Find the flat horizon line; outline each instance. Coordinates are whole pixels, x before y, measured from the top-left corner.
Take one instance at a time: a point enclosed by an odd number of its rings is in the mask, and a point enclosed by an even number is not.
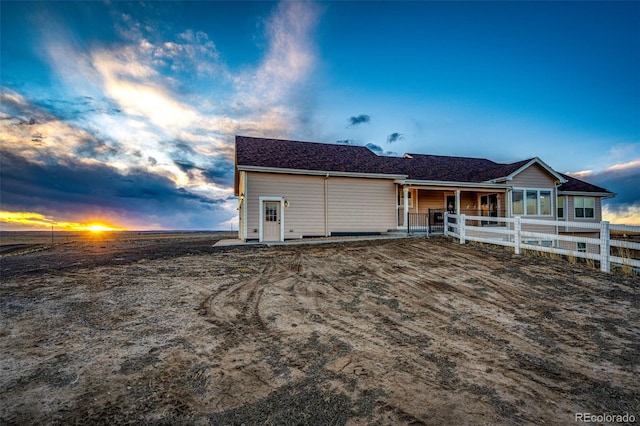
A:
[[[99,231],[102,233],[168,233],[229,233],[238,232],[238,230],[203,230],[205,229],[197,230],[183,230],[178,229],[174,230],[111,230]],[[0,229],[0,233],[15,232],[34,232],[51,233],[51,230],[6,230]],[[85,230],[58,230],[54,229],[53,232],[56,233],[66,232],[71,233],[90,233],[95,231]]]

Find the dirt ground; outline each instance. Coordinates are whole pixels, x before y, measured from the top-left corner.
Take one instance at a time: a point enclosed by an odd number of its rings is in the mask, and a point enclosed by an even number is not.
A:
[[[575,413],[640,415],[640,281],[637,276],[607,275],[567,261],[515,255],[505,248],[474,245],[461,246],[444,237],[252,248],[212,248],[216,235],[193,238],[69,242],[52,247],[34,245],[4,252],[0,290],[0,424],[216,424],[316,425],[409,424],[574,424]]]

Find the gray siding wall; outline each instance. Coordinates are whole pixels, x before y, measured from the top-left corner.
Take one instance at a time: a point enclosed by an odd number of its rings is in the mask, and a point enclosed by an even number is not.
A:
[[[514,177],[512,181],[510,182],[513,187],[536,188],[554,188],[554,178],[538,165],[534,164]]]
[[[289,202],[289,207],[284,209],[284,239],[290,239],[305,236],[325,236],[325,177],[253,172],[246,173],[247,193],[245,200],[247,211],[247,239],[259,239],[259,212],[261,207],[259,200],[260,196],[283,197]],[[392,180],[378,179],[330,177],[326,180],[327,188],[328,233],[335,232],[385,232],[396,227],[396,187]]]
[[[328,190],[329,232],[385,232],[396,227],[397,214],[396,187],[392,180],[381,179],[347,178],[332,177],[328,181]]]
[[[260,208],[259,197],[263,196],[284,197],[289,203],[289,207],[284,209],[284,238],[288,239],[314,235],[324,236],[324,176],[312,176],[277,174],[249,172],[247,176],[247,201],[248,215],[247,239],[259,239],[259,214]]]

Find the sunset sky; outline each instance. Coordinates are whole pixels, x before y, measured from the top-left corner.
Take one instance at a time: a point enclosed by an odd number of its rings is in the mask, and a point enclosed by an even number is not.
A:
[[[206,2],[0,2],[1,69],[0,82],[1,230],[44,229],[53,226],[96,223],[123,229],[237,229],[237,201],[233,196],[233,146],[235,134],[335,143],[348,141],[387,155],[409,152],[487,158],[499,162],[512,162],[537,156],[559,172],[570,173],[619,194],[605,203],[605,218],[617,223],[640,223],[640,2]]]

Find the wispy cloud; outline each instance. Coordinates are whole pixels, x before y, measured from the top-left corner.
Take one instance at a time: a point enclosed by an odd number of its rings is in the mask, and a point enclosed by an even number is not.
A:
[[[285,136],[290,135],[294,130],[303,131],[301,127],[305,124],[312,95],[310,91],[305,89],[310,82],[317,60],[316,48],[312,36],[319,17],[319,7],[310,2],[285,2],[280,3],[274,13],[267,22],[268,49],[264,58],[258,67],[243,72],[234,78],[235,88],[233,103],[234,108],[243,118],[241,125],[248,134],[265,134]]]
[[[23,173],[12,167],[6,170],[11,183],[3,177],[3,204],[14,204],[18,211],[28,211],[28,194],[39,200],[38,204],[61,213],[65,204],[85,214],[92,204],[123,219],[129,211],[135,216],[143,215],[160,227],[213,227],[215,223],[171,223],[157,217],[145,204],[154,205],[158,212],[191,221],[215,208],[222,222],[236,218],[235,206],[227,201],[232,195],[234,134],[254,134],[280,136],[304,133],[311,119],[312,97],[305,88],[312,83],[317,54],[312,36],[320,14],[319,6],[309,2],[281,2],[266,21],[266,48],[263,58],[255,64],[248,64],[233,75],[222,60],[223,56],[208,34],[189,28],[170,33],[160,24],[141,23],[128,13],[114,14],[120,41],[100,44],[81,43],[70,28],[49,18],[41,20],[44,55],[59,82],[59,89],[42,98],[27,98],[26,94],[4,88],[0,92],[0,131],[2,135],[2,155],[23,168]],[[38,189],[49,184],[53,170],[57,173],[57,188]]]
[[[572,176],[576,178],[586,178],[592,175],[593,174],[593,170],[579,170],[581,171],[570,172],[566,172],[566,174]]]
[[[633,160],[628,162],[616,164],[610,166],[605,169],[604,172],[618,172],[631,171],[640,169],[640,159],[636,159],[638,160]]]
[[[149,229],[151,224],[163,228],[191,228],[195,225],[204,226],[216,215],[224,219],[232,216],[232,212],[226,212],[221,207],[232,194],[225,190],[217,193],[208,187],[201,191],[196,188],[189,191],[177,186],[171,177],[148,171],[143,168],[129,168],[125,173],[117,168],[103,163],[80,159],[53,164],[37,164],[11,153],[0,150],[0,159],[3,165],[2,176],[3,183],[2,190],[3,209],[10,211],[34,211],[33,205],[39,206],[37,213],[54,217],[59,221],[85,222],[87,218],[99,216],[123,227],[134,229]],[[198,218],[198,223],[189,224],[176,218],[189,217]]]
[[[372,143],[368,143],[364,146],[372,151],[378,155],[392,156],[396,156],[398,154],[397,153],[390,151],[386,151],[380,146]]]
[[[356,116],[351,116],[348,121],[350,127],[351,126],[356,126],[361,124],[370,122],[372,118],[368,115],[364,114],[361,114]]]
[[[42,163],[66,161],[67,158],[90,156],[95,159],[107,160],[118,153],[119,145],[115,140],[107,142],[94,133],[80,127],[54,114],[43,108],[30,104],[19,94],[4,89],[0,94],[4,119],[0,122],[0,131],[3,141],[3,149],[8,150],[32,161]]]
[[[390,143],[391,143],[404,139],[404,137],[401,133],[395,132],[394,132],[387,137],[387,142]]]

